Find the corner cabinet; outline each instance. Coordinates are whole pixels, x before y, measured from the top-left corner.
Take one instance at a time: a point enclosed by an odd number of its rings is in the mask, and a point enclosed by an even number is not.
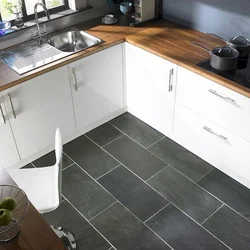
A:
[[[68,65],[69,68],[73,100],[77,130],[86,132],[101,120],[120,110],[124,110],[124,94],[123,71],[123,48],[124,44],[120,44],[115,46],[94,54]]]
[[[172,133],[175,99],[176,77],[177,65],[170,62],[144,50],[130,44],[126,43],[125,47],[126,55],[126,62],[127,104],[128,111],[146,123],[159,131],[165,135],[171,137]]]

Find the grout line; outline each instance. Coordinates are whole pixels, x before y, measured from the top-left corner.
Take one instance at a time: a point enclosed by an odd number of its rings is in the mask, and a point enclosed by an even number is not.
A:
[[[170,166],[168,165],[156,173],[146,180],[144,181],[146,182],[150,181],[149,180],[157,175],[164,170]]]
[[[99,213],[94,216],[87,221],[90,221],[94,219],[98,216],[100,215],[114,205],[118,202],[117,198],[116,201],[107,207]]]
[[[164,209],[169,205],[172,203],[169,202],[168,204],[163,207],[158,211],[154,214],[144,221],[145,224],[147,221],[148,221],[160,212]]]
[[[217,209],[215,209],[217,210],[213,212],[208,218],[204,220],[201,224],[202,225],[208,220],[219,210],[225,205],[223,204]]]
[[[201,180],[214,170],[216,169],[214,168],[212,169],[207,173],[195,182],[197,183],[197,185],[200,180]]]
[[[123,165],[119,164],[119,165],[110,170],[104,174],[100,176],[97,178],[95,179],[98,180],[111,172],[117,168]]]
[[[73,163],[61,170],[63,171],[72,166],[73,165],[75,165],[74,161]]]
[[[33,168],[36,168],[35,164],[33,162],[29,163],[35,167]]]
[[[106,146],[119,139],[125,135],[123,134],[113,140],[109,142],[102,146],[99,146],[102,148]]]
[[[163,137],[159,139],[147,147],[148,150],[149,148],[157,143],[165,138],[167,136],[163,136]]]

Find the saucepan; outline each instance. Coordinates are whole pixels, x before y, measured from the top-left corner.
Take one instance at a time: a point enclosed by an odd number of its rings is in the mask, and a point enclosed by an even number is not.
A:
[[[204,46],[196,43],[194,42],[190,42],[191,44],[202,48],[205,50],[210,53],[210,65],[215,69],[221,71],[231,71],[236,70],[239,56],[239,52],[235,49],[232,48],[228,46],[222,47],[217,47],[211,50],[210,50]]]
[[[228,46],[235,49],[239,51],[239,57],[243,58],[244,57],[248,57],[250,52],[250,40],[242,36],[236,36],[227,40],[219,36],[212,33],[206,33],[212,36],[216,37],[227,43]]]

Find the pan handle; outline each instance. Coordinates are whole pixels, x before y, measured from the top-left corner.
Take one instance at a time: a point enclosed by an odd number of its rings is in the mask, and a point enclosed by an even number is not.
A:
[[[211,33],[207,33],[207,34],[212,36],[218,38],[227,43],[228,41],[225,39],[215,34]]]
[[[194,42],[191,42],[189,43],[195,46],[201,47],[202,48],[208,52],[209,52],[210,56],[211,55],[211,51],[207,48],[204,46]]]

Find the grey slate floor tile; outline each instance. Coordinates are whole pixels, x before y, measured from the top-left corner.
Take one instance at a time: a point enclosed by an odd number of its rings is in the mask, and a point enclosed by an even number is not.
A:
[[[44,219],[51,225],[58,225],[62,226],[66,228],[73,233],[77,240],[78,250],[107,250],[110,246],[102,236],[82,217],[67,201],[63,201],[60,205],[55,211],[48,213],[43,214]]]
[[[196,182],[214,168],[214,167],[200,158],[181,146],[170,139],[166,137],[165,138],[161,140],[153,145],[148,149],[160,158],[171,165],[171,166],[175,168],[191,179]]]
[[[111,242],[114,247],[120,250],[151,250],[155,249],[159,250],[172,249],[167,245],[142,223],[120,204],[117,203],[112,206],[96,217],[91,221],[95,228],[102,233],[107,240]]]
[[[63,171],[62,176],[63,179],[62,192],[65,197],[81,212],[86,219],[89,219],[96,215],[115,202],[115,199],[109,194],[99,185],[85,173],[77,165],[73,165]]]
[[[109,171],[119,165],[119,163],[94,143],[91,140],[84,136],[82,136],[69,143],[64,146],[64,152],[71,158],[82,168],[88,172],[92,177],[96,179]]]
[[[172,247],[177,250],[188,250],[186,249],[195,250],[230,250],[222,243],[200,226],[174,206],[171,204],[158,213],[148,221],[145,223]]]
[[[119,129],[139,143],[145,147],[149,146],[164,136],[164,135],[159,132],[148,125],[131,114],[127,112],[127,113],[124,114],[110,121],[111,125],[112,124]]]
[[[122,133],[109,123],[106,123],[89,132],[86,135],[90,138],[101,147],[108,143],[109,143],[117,138],[122,135],[124,134]]]
[[[241,184],[225,174],[215,168],[213,171],[212,171],[197,183],[201,186],[217,197],[242,215],[249,219],[250,219],[250,190]]]
[[[160,193],[167,199],[199,223],[201,223],[206,219],[222,205],[222,203],[207,192],[172,168],[168,167],[150,179],[148,183]]]
[[[119,167],[107,174],[103,177],[98,180],[100,184],[101,184],[125,206],[135,215],[140,219],[144,221],[150,217],[166,205],[169,203],[166,200],[127,169],[120,165]]]
[[[146,180],[168,165],[162,161],[142,147],[128,137],[124,136],[111,143],[104,147],[105,151],[106,150],[113,156],[136,174],[142,178],[142,179]]]
[[[22,169],[34,168],[34,166],[30,163],[26,165],[21,168]]]
[[[34,161],[33,164],[37,167],[41,167],[52,166],[56,163],[55,152],[53,151],[49,153]],[[70,159],[64,154],[63,155],[63,169],[67,167],[72,164],[73,164],[73,161]]]
[[[250,222],[245,219],[236,213],[228,207],[224,205],[221,209],[220,209],[203,224],[204,227],[211,232],[230,247],[236,250],[250,250]]]

